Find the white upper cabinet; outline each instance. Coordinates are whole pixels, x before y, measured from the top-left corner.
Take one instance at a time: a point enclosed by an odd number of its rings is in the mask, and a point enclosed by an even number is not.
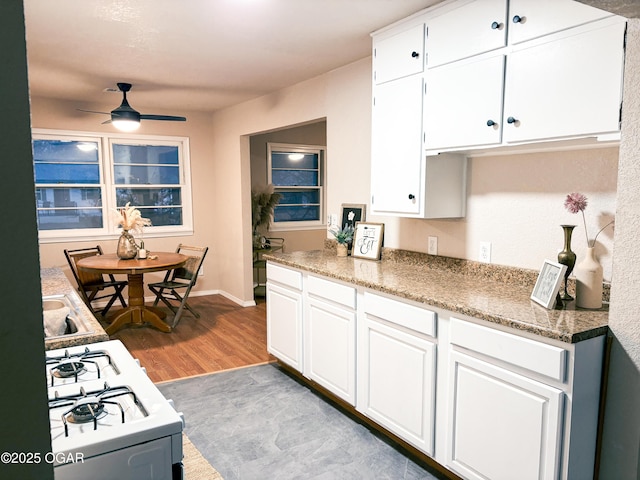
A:
[[[424,24],[420,24],[384,39],[377,42],[374,47],[374,82],[378,84],[403,77],[422,72],[424,68]]]
[[[374,94],[372,137],[372,209],[377,212],[391,214],[416,214],[420,213],[421,189],[421,178],[423,174],[422,118],[423,78],[419,75],[411,76],[376,86]]]
[[[510,0],[509,5],[508,36],[510,44],[515,44],[603,18],[611,16],[611,13],[589,6],[574,0]]]
[[[506,46],[506,34],[507,4],[506,0],[477,0],[470,2],[457,2],[454,9],[428,20],[427,47],[428,63],[429,68],[500,48]]]
[[[502,53],[494,56],[457,62],[430,70],[426,73],[427,92],[424,112],[425,143],[428,149],[444,149],[460,146],[484,146],[500,144],[502,136],[502,106],[505,57]],[[457,95],[450,95],[453,90]]]
[[[625,22],[613,17],[596,23],[597,28],[578,28],[522,45],[521,49],[514,49],[508,60],[505,90],[504,118],[507,123],[511,117],[514,121],[503,126],[503,138],[506,143],[511,143],[612,133],[619,131],[620,106],[622,91],[624,54],[623,45]]]

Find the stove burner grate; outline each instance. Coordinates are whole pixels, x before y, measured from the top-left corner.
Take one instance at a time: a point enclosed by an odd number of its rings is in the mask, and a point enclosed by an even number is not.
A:
[[[86,346],[84,352],[74,354],[70,354],[68,350],[61,356],[46,357],[46,364],[51,366],[50,370],[51,376],[51,386],[54,386],[55,378],[69,378],[74,377],[76,383],[78,381],[78,377],[87,372],[87,364],[91,364],[95,366],[97,377],[99,380],[101,377],[101,370],[99,365],[94,359],[102,358],[107,360],[107,365],[114,367],[110,356],[105,350],[96,350],[92,351]]]
[[[98,419],[105,415],[105,405],[114,405],[119,408],[121,417],[121,423],[125,423],[125,412],[120,402],[110,400],[125,395],[130,395],[134,402],[140,409],[144,410],[133,391],[127,386],[110,387],[105,381],[104,389],[94,391],[86,392],[84,388],[80,386],[80,393],[76,395],[59,396],[56,390],[54,398],[49,400],[49,409],[71,406],[61,416],[65,431],[65,437],[69,437],[68,427],[68,423],[86,423],[93,422],[94,430],[97,430],[98,424]]]

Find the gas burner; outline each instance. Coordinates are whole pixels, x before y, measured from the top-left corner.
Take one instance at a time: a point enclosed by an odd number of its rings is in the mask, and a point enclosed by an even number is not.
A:
[[[83,352],[71,354],[68,350],[65,350],[64,355],[58,356],[46,357],[46,364],[51,366],[50,371],[51,375],[51,386],[54,386],[56,378],[65,379],[74,377],[75,382],[78,382],[79,377],[87,372],[88,363],[92,365],[95,372],[95,378],[101,379],[101,370],[95,359],[101,359],[109,366],[115,368],[108,353],[103,350],[95,350],[91,351],[87,346]]]
[[[68,421],[72,421],[74,423],[87,423],[95,420],[104,414],[104,403],[96,396],[87,396],[75,402],[73,407],[67,417]]]
[[[105,381],[103,389],[88,392],[81,386],[79,394],[60,396],[56,390],[54,398],[49,400],[49,409],[71,406],[71,408],[62,413],[61,418],[64,425],[65,433],[65,437],[69,437],[68,428],[68,423],[73,423],[77,424],[93,422],[94,430],[97,430],[99,419],[106,415],[105,409],[106,405],[113,405],[119,408],[121,419],[121,423],[125,423],[125,412],[121,404],[117,401],[110,400],[122,396],[129,395],[137,406],[142,410],[144,410],[133,391],[127,386],[110,387]]]
[[[80,361],[69,360],[67,361],[62,361],[52,369],[52,375],[61,378],[67,378],[84,374],[86,372],[86,368],[84,363]],[[52,384],[53,386],[53,379]]]

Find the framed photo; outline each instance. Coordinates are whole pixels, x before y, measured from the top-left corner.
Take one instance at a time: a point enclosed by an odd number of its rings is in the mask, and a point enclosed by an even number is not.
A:
[[[566,270],[567,266],[549,260],[545,260],[541,269],[532,293],[531,299],[548,309],[554,308],[557,295]]]
[[[352,256],[362,258],[379,260],[380,256],[383,239],[384,227],[384,223],[374,223],[358,222],[355,226],[355,230],[352,249]]]
[[[356,222],[364,222],[366,219],[366,204],[342,204],[342,211],[340,228],[344,228],[346,224],[355,227]]]

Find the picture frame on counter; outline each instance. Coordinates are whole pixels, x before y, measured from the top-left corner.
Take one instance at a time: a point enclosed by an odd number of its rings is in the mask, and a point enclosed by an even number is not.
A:
[[[355,229],[352,250],[352,256],[358,258],[362,258],[375,260],[379,260],[383,241],[384,229],[384,223],[379,223],[357,222],[355,225]]]
[[[530,299],[536,302],[548,309],[554,308],[556,303],[556,298],[558,294],[567,266],[550,260],[544,260]]]
[[[341,209],[342,211],[340,228],[344,228],[346,224],[354,228],[357,222],[362,222],[366,221],[366,204],[359,204],[343,203]]]

